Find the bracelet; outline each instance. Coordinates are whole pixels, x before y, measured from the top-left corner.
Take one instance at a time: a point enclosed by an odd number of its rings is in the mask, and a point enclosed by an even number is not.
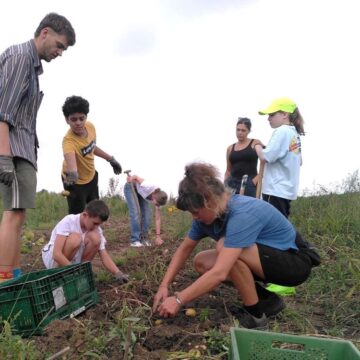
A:
[[[176,292],[174,293],[175,297],[176,303],[181,306],[183,305],[183,303],[180,297],[178,296],[178,292]]]
[[[159,236],[163,233],[156,233],[156,236]]]
[[[4,271],[0,271],[0,280],[8,280],[13,279],[13,272],[11,271],[8,272]]]

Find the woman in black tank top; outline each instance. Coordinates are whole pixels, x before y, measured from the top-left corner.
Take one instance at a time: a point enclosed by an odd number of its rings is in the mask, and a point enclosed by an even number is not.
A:
[[[224,178],[224,181],[227,186],[233,189],[235,193],[239,193],[243,176],[248,175],[244,195],[256,197],[256,187],[258,179],[258,174],[257,170],[258,158],[256,151],[254,149],[254,143],[262,143],[258,140],[247,138],[251,130],[251,121],[247,118],[239,118],[236,127],[236,135],[238,139],[237,143],[228,146],[226,154],[227,166]]]

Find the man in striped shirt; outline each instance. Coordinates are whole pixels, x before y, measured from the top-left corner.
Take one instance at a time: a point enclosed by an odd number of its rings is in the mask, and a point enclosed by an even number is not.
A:
[[[25,222],[26,208],[35,208],[37,158],[38,142],[36,132],[36,122],[37,114],[43,95],[39,88],[38,76],[43,72],[41,60],[49,62],[62,54],[68,47],[75,44],[75,32],[69,21],[63,16],[51,12],[43,18],[35,32],[34,38],[22,44],[11,46],[0,55],[0,192],[4,207],[0,229],[0,282],[11,279],[19,266],[20,262],[20,238],[22,226]]]

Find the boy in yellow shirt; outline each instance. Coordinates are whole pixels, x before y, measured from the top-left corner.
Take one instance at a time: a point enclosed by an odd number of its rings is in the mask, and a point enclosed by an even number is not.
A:
[[[95,168],[94,161],[94,157],[97,156],[107,160],[113,168],[114,174],[120,174],[122,170],[121,166],[115,158],[104,151],[96,145],[96,131],[94,126],[91,122],[87,121],[87,115],[89,111],[89,102],[85,99],[79,96],[72,96],[67,98],[62,108],[65,119],[70,128],[64,137],[62,143],[64,158],[62,173],[63,188],[71,193],[67,197],[69,214],[76,214],[81,213],[84,209],[86,204],[92,200],[99,198],[98,185],[98,174]]]

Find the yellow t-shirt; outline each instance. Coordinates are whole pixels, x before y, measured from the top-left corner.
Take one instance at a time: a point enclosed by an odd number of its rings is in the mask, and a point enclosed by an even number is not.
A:
[[[93,179],[95,175],[94,156],[94,150],[96,146],[96,133],[95,128],[92,123],[86,120],[85,126],[87,133],[87,137],[81,137],[76,135],[70,128],[64,137],[62,143],[63,153],[64,155],[72,152],[76,154],[75,155],[77,165],[77,169],[79,178],[76,184],[80,185],[89,183]],[[62,171],[63,177],[67,170],[66,165],[66,161],[64,159]]]

